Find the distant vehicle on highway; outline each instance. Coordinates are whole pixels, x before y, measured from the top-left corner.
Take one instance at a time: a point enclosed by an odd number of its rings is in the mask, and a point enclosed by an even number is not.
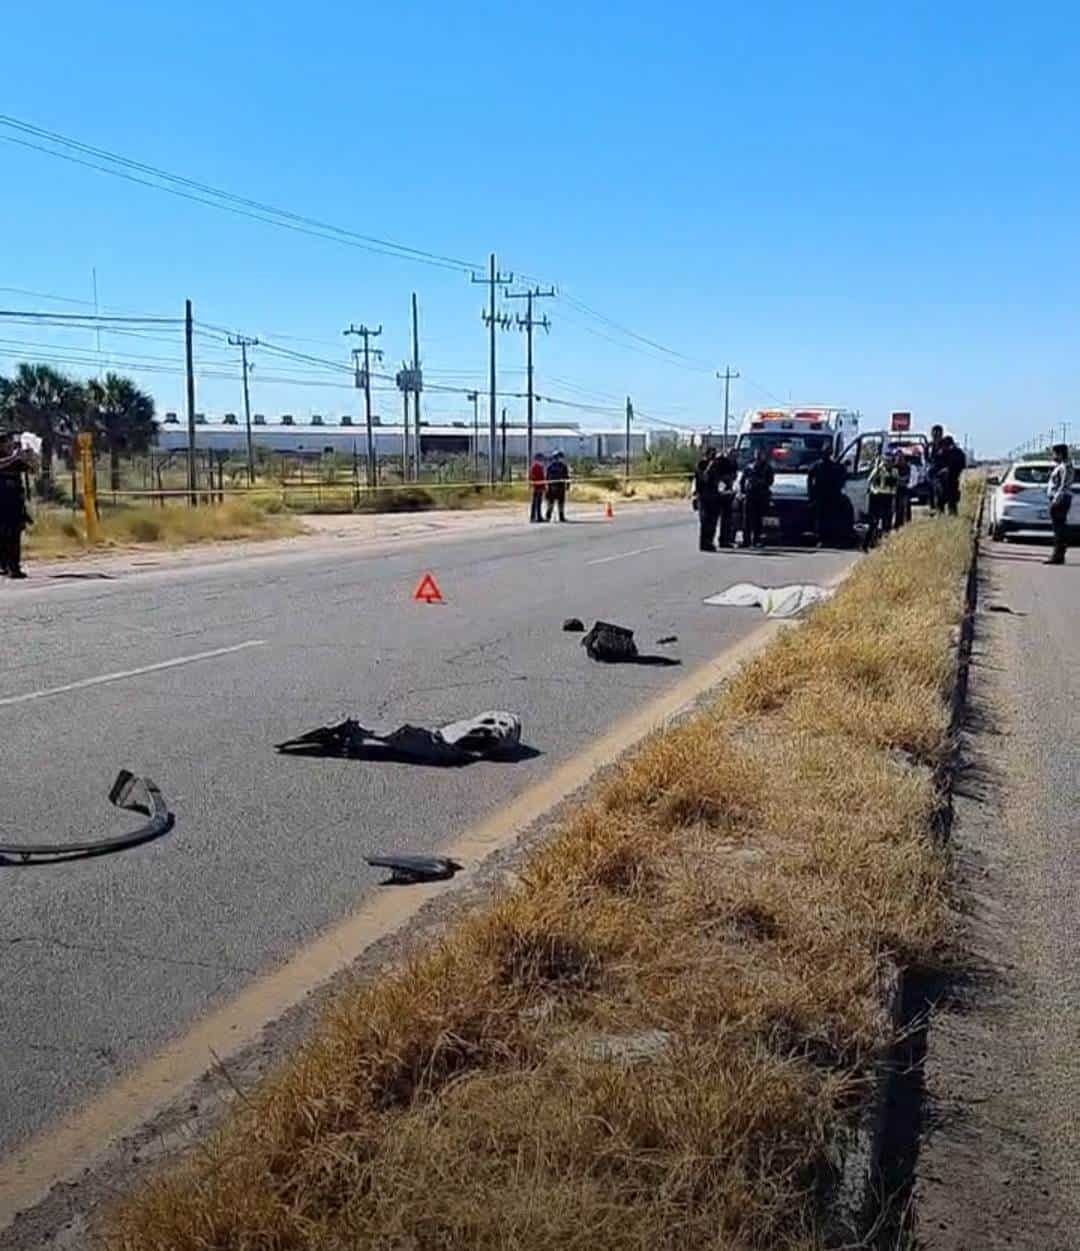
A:
[[[990,479],[991,490],[988,509],[989,534],[993,541],[1002,541],[1009,535],[1024,531],[1049,534],[1052,530],[1046,487],[1053,465],[1050,459],[1015,461],[999,482]],[[1074,509],[1075,524],[1069,528],[1074,532],[1080,530],[1080,514]],[[1080,481],[1072,486],[1074,496],[1080,496]]]
[[[740,472],[751,463],[761,446],[768,451],[775,476],[767,522],[778,523],[784,543],[797,542],[812,526],[807,486],[808,469],[819,459],[825,447],[830,447],[837,457],[858,432],[860,415],[856,410],[824,406],[793,406],[773,409],[750,410],[742,419],[735,448],[735,454]]]

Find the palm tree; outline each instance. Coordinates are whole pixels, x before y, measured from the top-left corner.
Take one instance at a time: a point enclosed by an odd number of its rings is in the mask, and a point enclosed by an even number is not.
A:
[[[52,461],[58,445],[71,436],[81,423],[85,407],[85,392],[79,383],[49,366],[20,363],[13,377],[6,380],[0,391],[0,410],[10,423],[38,435],[42,439],[41,471],[38,490],[45,498],[52,494]]]
[[[146,451],[150,447],[156,431],[154,401],[151,397],[139,389],[132,380],[111,372],[106,374],[104,381],[92,380],[87,384],[88,424],[95,429],[108,450],[110,459],[110,487],[114,492],[120,489],[119,461],[121,453],[133,454]]]

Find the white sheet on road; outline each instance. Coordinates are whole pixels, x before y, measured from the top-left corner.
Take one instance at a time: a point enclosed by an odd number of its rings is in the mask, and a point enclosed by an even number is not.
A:
[[[706,605],[741,607],[761,607],[767,616],[783,618],[794,617],[811,605],[827,599],[834,593],[834,589],[812,584],[794,584],[775,587],[765,587],[748,583],[740,583],[703,600]]]

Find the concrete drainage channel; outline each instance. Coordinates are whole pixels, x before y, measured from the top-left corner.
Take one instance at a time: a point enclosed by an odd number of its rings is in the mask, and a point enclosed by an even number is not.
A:
[[[924,1064],[933,1010],[946,992],[946,980],[938,970],[915,967],[903,970],[893,966],[884,978],[883,1001],[897,1041],[876,1063],[870,1081],[872,1094],[857,1124],[832,1144],[830,1171],[823,1179],[819,1190],[826,1247],[863,1247],[886,1251],[914,1245],[913,1186],[925,1116]],[[984,510],[981,502],[973,529],[973,544],[964,593],[964,611],[957,638],[956,663],[950,706],[950,739],[954,748],[936,771],[942,802],[936,816],[934,835],[944,846],[950,840],[953,816],[953,788],[960,765],[958,743],[968,704],[968,691],[978,597],[978,560]]]

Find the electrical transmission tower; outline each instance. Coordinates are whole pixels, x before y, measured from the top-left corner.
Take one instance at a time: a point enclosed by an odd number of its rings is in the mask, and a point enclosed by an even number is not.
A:
[[[382,352],[378,349],[370,349],[370,339],[382,334],[382,324],[373,330],[363,325],[358,327],[352,324],[342,333],[346,336],[355,335],[363,338],[363,367],[361,372],[359,364],[360,349],[354,349],[353,353],[355,369],[355,386],[364,390],[367,450],[367,484],[369,488],[375,488],[377,475],[371,404],[370,369],[370,358],[373,354],[377,360],[382,360]]]
[[[517,317],[516,322],[518,327],[525,330],[527,338],[527,464],[531,465],[533,457],[534,429],[534,374],[533,331],[535,327],[540,327],[547,333],[550,329],[550,320],[545,316],[537,320],[533,314],[533,303],[535,299],[555,297],[557,293],[554,287],[544,290],[537,287],[530,287],[524,292],[512,293],[508,290],[504,292],[507,299],[525,299],[527,311],[525,318]]]
[[[239,335],[231,336],[227,338],[230,346],[240,346],[242,359],[243,393],[245,421],[249,487],[255,484],[255,466],[248,379],[250,366],[248,361],[247,348],[258,346],[259,339]]]
[[[496,287],[513,284],[513,274],[501,275],[497,268],[496,255],[492,253],[489,259],[489,272],[487,277],[471,275],[472,283],[488,284],[489,290],[489,309],[482,314],[482,318],[489,328],[489,485],[494,488],[496,481],[495,459],[497,394],[496,389],[496,328],[507,329],[513,323],[509,317],[498,315],[496,309]]]

